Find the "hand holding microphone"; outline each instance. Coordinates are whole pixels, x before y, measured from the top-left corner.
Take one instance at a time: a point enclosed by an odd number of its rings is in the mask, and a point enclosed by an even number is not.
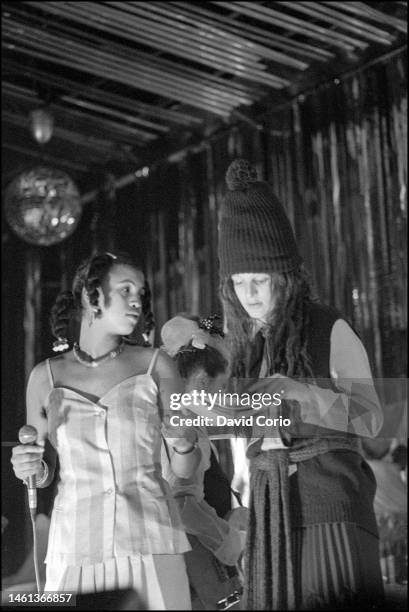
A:
[[[36,492],[37,484],[37,475],[40,479],[44,472],[44,463],[42,459],[44,451],[44,447],[36,444],[37,438],[37,430],[33,427],[29,425],[25,425],[19,431],[19,440],[22,444],[13,448],[11,461],[16,477],[26,482],[28,488],[29,502],[30,509],[35,511],[37,504],[37,496]]]
[[[48,469],[47,465],[42,459],[44,451],[44,444],[36,445],[38,433],[34,426],[26,425],[20,428],[18,436],[21,444],[13,448],[11,461],[16,476],[24,481],[27,485],[28,497],[33,533],[33,556],[37,588],[37,592],[41,593],[38,557],[36,521],[37,497],[37,486],[46,481],[48,474]],[[37,480],[40,476],[41,481]]]

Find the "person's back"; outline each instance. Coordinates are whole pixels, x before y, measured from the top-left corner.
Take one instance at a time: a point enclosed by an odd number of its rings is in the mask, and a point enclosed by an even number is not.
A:
[[[169,469],[166,441],[163,445],[162,458],[165,478],[168,478],[175,498],[179,505],[182,521],[193,550],[186,554],[187,569],[191,585],[193,609],[216,609],[218,602],[231,597],[233,602],[240,599],[241,585],[236,566],[242,554],[243,542],[240,530],[222,516],[206,501],[205,476],[211,472],[218,477],[218,483],[223,487],[222,498],[230,497],[230,487],[227,477],[221,478],[221,469],[213,467],[217,461],[205,428],[197,427],[199,445],[201,449],[201,461],[197,470],[189,479],[177,479]],[[185,382],[185,393],[191,393],[195,391],[215,392],[222,386],[226,377],[228,353],[220,335],[208,333],[212,320],[206,319],[208,327],[201,327],[199,318],[176,316],[165,324],[161,333],[164,348],[175,359],[180,374]],[[208,497],[215,497],[216,491],[209,491]],[[231,509],[231,504],[227,504],[226,513]]]

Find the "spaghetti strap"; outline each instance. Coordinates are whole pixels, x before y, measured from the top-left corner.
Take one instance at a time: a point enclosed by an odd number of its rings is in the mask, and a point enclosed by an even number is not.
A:
[[[54,388],[54,381],[53,377],[49,358],[47,358],[46,361],[46,367],[51,388]]]
[[[156,349],[151,360],[147,373],[149,375],[151,375],[153,367],[154,367],[158,354],[160,349]]]
[[[169,449],[166,439],[163,435],[161,435],[162,439],[162,442],[164,446],[169,463],[171,463],[171,461]]]

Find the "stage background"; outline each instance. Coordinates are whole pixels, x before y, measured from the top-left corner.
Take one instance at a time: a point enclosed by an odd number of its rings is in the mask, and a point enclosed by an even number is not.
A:
[[[255,162],[262,178],[270,180],[289,214],[305,261],[321,299],[343,311],[364,339],[375,377],[403,378],[407,376],[406,349],[406,284],[407,108],[406,51],[400,51],[387,59],[296,97],[291,104],[270,108],[248,121],[231,125],[199,145],[150,165],[148,175],[113,193],[106,175],[97,199],[86,206],[79,228],[71,238],[54,247],[32,247],[20,241],[3,222],[2,361],[2,414],[3,440],[16,442],[18,429],[25,423],[24,390],[29,369],[38,361],[51,355],[52,338],[47,325],[50,308],[59,290],[70,285],[75,266],[95,248],[128,250],[142,260],[152,287],[157,331],[168,318],[181,310],[206,315],[219,313],[217,245],[218,212],[225,188],[224,175],[229,163],[238,156]],[[25,488],[14,479],[9,462],[11,447],[2,446],[2,512],[10,522],[3,541],[3,575],[11,574],[21,563],[31,543],[25,517]],[[50,509],[50,493],[41,492],[43,509]],[[229,455],[221,446],[224,469],[230,471]]]

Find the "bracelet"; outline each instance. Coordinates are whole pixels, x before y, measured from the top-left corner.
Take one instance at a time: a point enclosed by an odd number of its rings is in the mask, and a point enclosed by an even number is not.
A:
[[[184,455],[188,454],[192,452],[197,448],[198,444],[196,441],[189,450],[181,451],[174,447],[172,447],[173,449],[177,454]]]
[[[47,479],[49,475],[49,468],[47,463],[42,459],[40,459],[43,469],[43,473],[41,477],[36,477],[36,486],[37,488],[41,488],[43,486]],[[27,487],[28,485],[28,478],[24,478],[23,482]]]
[[[42,459],[40,460],[44,470],[41,478],[36,477],[36,485],[39,489],[40,488],[44,485],[48,478],[49,474],[49,468],[47,463]]]

